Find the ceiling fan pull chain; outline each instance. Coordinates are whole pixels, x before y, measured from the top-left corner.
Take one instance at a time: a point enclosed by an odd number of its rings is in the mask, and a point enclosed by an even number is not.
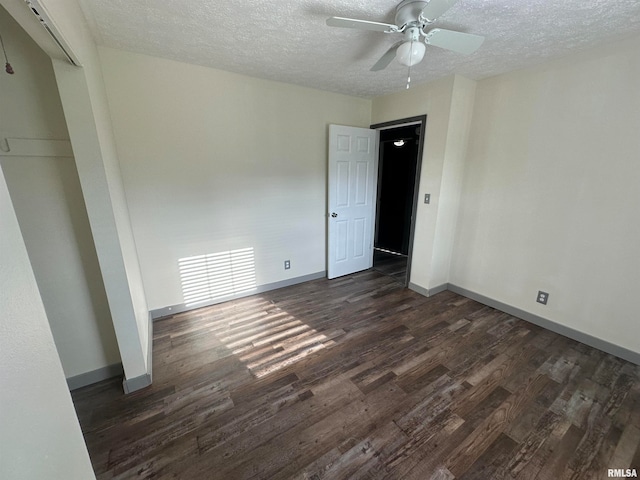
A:
[[[413,44],[413,40],[411,41],[410,56],[408,70],[407,83],[406,87],[407,91],[410,87],[411,77],[411,68],[413,61]]]

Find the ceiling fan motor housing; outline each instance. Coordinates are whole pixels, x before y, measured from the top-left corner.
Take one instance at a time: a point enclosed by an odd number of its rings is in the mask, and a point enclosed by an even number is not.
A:
[[[422,11],[429,2],[420,0],[403,0],[398,6],[396,10],[395,23],[397,26],[401,28],[405,26],[414,26],[421,27],[424,25],[419,18]]]

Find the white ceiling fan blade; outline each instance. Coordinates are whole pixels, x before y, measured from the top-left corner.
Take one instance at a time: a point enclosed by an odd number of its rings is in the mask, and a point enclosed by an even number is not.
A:
[[[427,33],[425,39],[425,43],[463,54],[472,54],[481,46],[484,40],[483,36],[436,28]]]
[[[430,23],[439,17],[455,4],[459,0],[430,0],[419,15]]]
[[[326,24],[329,26],[336,27],[350,28],[384,32],[397,32],[399,28],[395,25],[377,22],[339,17],[331,17],[326,20]]]
[[[384,69],[392,62],[396,55],[396,49],[404,42],[399,42],[392,46],[373,66],[369,71],[380,71]]]

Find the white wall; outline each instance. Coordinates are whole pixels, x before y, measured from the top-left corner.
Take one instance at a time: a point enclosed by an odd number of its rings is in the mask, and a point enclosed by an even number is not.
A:
[[[21,228],[65,373],[67,378],[100,369],[120,362],[118,348],[90,231],[73,158],[31,157],[4,157],[1,163],[19,219]]]
[[[16,480],[43,478],[58,480],[83,480],[95,478],[70,396],[44,309],[17,222],[3,174],[0,169],[0,290],[0,425],[0,478]]]
[[[373,99],[372,123],[379,123],[426,114],[427,118],[419,190],[419,195],[411,270],[411,283],[428,290],[447,283],[455,228],[455,217],[459,201],[465,151],[468,133],[468,120],[473,108],[475,82],[459,76],[453,76],[424,85],[414,86],[409,90]],[[430,204],[423,204],[424,193],[430,193]]]
[[[446,139],[445,154],[440,180],[440,190],[437,200],[437,216],[428,288],[434,288],[448,283],[452,259],[454,242],[462,188],[469,133],[474,106],[476,82],[456,74],[454,78]]]
[[[42,27],[22,0],[0,0],[0,2],[36,43],[51,57],[59,93],[61,99],[98,258],[127,382],[124,387],[130,386],[128,380],[136,379],[136,385],[140,386],[150,379],[151,366],[148,361],[149,330],[150,322],[123,190],[119,170],[96,47],[87,27],[86,21],[76,0],[41,1],[41,9],[46,10],[54,25],[79,58],[82,68],[71,66],[48,35],[43,35]]]
[[[640,353],[637,300],[640,281],[640,140],[640,37],[533,68],[478,82],[468,154],[463,198],[450,281],[456,285]],[[549,291],[550,297],[547,307],[535,303],[537,290]]]
[[[14,75],[7,75],[4,70],[4,57],[2,57],[2,68],[0,78],[0,105],[2,113],[0,119],[1,149],[6,151],[5,137],[67,139],[69,138],[50,59],[0,5],[0,28],[10,62],[14,68]]]
[[[149,318],[124,196],[102,80],[95,44],[89,33],[86,21],[76,0],[52,1],[41,1],[54,23],[80,59],[83,68],[73,67],[64,60],[50,38],[42,37],[42,27],[21,0],[0,0],[2,4],[29,34],[52,58],[56,78],[94,240],[125,373],[126,380],[149,377],[151,367],[148,363],[148,342]]]
[[[21,229],[66,376],[71,377],[118,363],[120,359],[79,182],[73,158],[9,156],[0,151],[0,160],[19,220]],[[6,150],[5,138],[36,139],[69,139],[50,60],[12,18],[0,6],[0,27],[8,54],[15,71],[14,75],[0,75],[0,111],[7,113],[0,116],[0,141]]]
[[[325,271],[326,222],[327,131],[330,123],[369,127],[371,101],[329,93],[106,48],[99,48],[100,56],[133,228],[150,309],[184,303],[178,265],[180,258],[250,247],[254,247],[257,285],[262,285]],[[291,270],[284,271],[283,262],[291,259]]]

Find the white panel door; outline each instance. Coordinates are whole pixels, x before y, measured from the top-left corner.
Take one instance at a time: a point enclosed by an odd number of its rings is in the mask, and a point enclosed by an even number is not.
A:
[[[328,278],[334,278],[370,268],[373,264],[373,239],[375,212],[375,201],[377,180],[378,132],[374,130],[330,124],[329,134],[328,213]]]

